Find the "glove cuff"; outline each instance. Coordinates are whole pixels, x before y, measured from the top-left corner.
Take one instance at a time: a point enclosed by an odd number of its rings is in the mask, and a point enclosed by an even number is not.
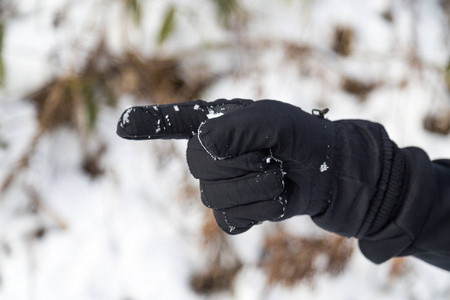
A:
[[[407,168],[406,159],[402,152],[398,148],[390,139],[385,139],[383,145],[383,170],[377,186],[378,191],[372,201],[364,222],[359,231],[355,237],[359,239],[377,232],[392,220],[397,210],[404,191]]]
[[[321,213],[312,217],[315,223],[325,229],[349,237],[356,237],[360,239],[381,229],[390,221],[395,214],[403,193],[406,168],[405,157],[398,148],[389,138],[384,128],[379,124],[361,120],[343,120],[334,122],[337,129],[332,152],[332,161],[335,166],[328,175],[333,175],[333,179],[329,183],[331,198],[328,207]]]

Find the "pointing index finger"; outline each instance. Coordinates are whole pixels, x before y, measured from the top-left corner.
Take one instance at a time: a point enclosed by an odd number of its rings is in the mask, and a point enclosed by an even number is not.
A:
[[[121,137],[127,139],[139,140],[150,139],[188,139],[197,133],[200,124],[210,118],[215,118],[231,111],[237,110],[254,102],[251,100],[235,99],[231,100],[220,99],[213,102],[207,102],[202,100],[190,101],[181,103],[162,105],[138,106],[131,107],[125,110],[119,120],[117,127],[117,134]]]

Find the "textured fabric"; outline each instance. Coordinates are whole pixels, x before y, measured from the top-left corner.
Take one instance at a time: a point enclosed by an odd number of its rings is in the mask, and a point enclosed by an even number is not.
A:
[[[168,105],[137,106],[131,107],[124,111],[117,126],[117,134],[123,138],[135,140],[145,140],[154,138],[161,139],[186,139],[191,137],[197,133],[199,125],[209,117],[213,117],[219,115],[224,112],[228,112],[246,106],[254,101],[240,99],[229,101],[222,99],[218,99],[214,103],[210,103],[200,100]]]
[[[450,160],[440,160],[431,162],[423,150],[416,148],[399,149],[380,124],[361,120],[344,120],[332,122],[320,116],[313,116],[294,106],[277,101],[267,100],[256,101],[237,99],[229,100],[220,99],[214,102],[196,101],[169,105],[132,107],[124,112],[118,124],[117,133],[126,139],[156,139],[185,138],[189,139],[187,154],[188,165],[193,176],[199,179],[202,203],[213,210],[218,225],[229,234],[238,234],[263,221],[278,221],[298,215],[309,215],[318,226],[344,236],[358,238],[361,250],[372,262],[381,263],[394,256],[411,255],[450,271]]]

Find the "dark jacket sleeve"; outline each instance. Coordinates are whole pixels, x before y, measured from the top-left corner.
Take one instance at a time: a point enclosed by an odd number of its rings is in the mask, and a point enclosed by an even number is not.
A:
[[[393,257],[412,255],[431,264],[450,271],[450,160],[441,160],[431,161],[423,150],[413,147],[400,149],[388,136],[385,130],[380,124],[358,120],[336,121],[336,137],[334,143],[334,162],[337,167],[331,187],[332,200],[326,210],[312,217],[318,225],[328,230],[344,235],[358,238],[361,251],[368,258],[376,263],[381,263]]]
[[[359,243],[362,251],[368,258],[379,263],[384,261],[392,256],[403,256],[412,255],[436,266],[450,271],[450,160],[442,160],[430,161],[428,157],[423,150],[416,148],[406,148],[398,150],[405,156],[407,162],[405,176],[406,181],[403,194],[400,199],[400,205],[394,216],[388,221],[386,225],[378,231],[361,239]]]

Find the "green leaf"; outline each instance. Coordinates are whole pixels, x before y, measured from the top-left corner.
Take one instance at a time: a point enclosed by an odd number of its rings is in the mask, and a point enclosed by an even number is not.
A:
[[[159,45],[160,45],[165,42],[170,35],[174,31],[175,25],[175,15],[176,9],[172,6],[170,6],[166,11],[159,33],[157,41]]]
[[[88,128],[91,130],[95,128],[96,123],[98,115],[98,107],[91,89],[89,88],[85,91],[86,95],[85,93],[86,99],[85,97],[86,104],[85,102],[86,108],[87,117],[88,124]]]
[[[90,130],[94,129],[96,124],[98,113],[98,102],[97,104],[94,91],[95,87],[94,88],[95,83],[91,78],[87,77],[82,79],[75,80],[74,84],[79,93],[83,100],[86,116],[87,125]]]
[[[0,21],[0,51],[1,53],[3,49],[3,45],[4,31],[5,28],[4,23],[3,21]]]
[[[3,57],[2,52],[3,54],[3,46],[4,34],[5,26],[3,21],[0,21],[0,85],[2,86],[4,85],[5,73]]]
[[[0,53],[0,86],[4,86],[5,76],[5,71],[3,59]]]
[[[136,25],[140,24],[142,16],[142,13],[141,4],[140,0],[126,0],[127,4],[127,7],[129,11],[133,17],[136,24]]]
[[[218,18],[225,27],[227,27],[231,17],[235,14],[239,12],[240,8],[238,2],[235,0],[212,0],[216,7]]]

